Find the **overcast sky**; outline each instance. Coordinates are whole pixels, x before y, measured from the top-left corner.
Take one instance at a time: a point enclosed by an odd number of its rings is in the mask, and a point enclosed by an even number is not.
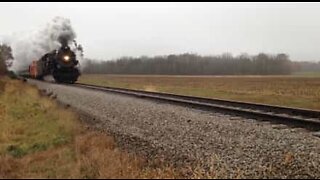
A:
[[[314,3],[0,3],[0,37],[14,33],[25,33],[42,28],[56,16],[62,16],[70,19],[76,33],[78,42],[84,46],[85,56],[89,58],[108,59],[124,56],[134,56],[147,55],[151,56],[190,52],[203,55],[218,54],[229,52],[235,55],[242,53],[256,54],[260,52],[273,53],[288,53],[293,60],[320,60],[320,3]]]

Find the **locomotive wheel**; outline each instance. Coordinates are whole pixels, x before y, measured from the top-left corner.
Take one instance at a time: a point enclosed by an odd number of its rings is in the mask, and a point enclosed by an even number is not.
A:
[[[58,83],[62,83],[62,82],[58,77],[54,77],[55,82]]]
[[[57,78],[55,79],[56,83],[61,83],[74,84],[76,80],[62,80]]]

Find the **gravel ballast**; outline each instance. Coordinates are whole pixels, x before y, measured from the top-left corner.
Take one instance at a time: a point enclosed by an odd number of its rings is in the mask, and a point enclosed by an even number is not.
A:
[[[117,94],[96,91],[63,85],[46,83],[32,80],[28,80],[29,83],[37,85],[39,89],[46,90],[45,92],[54,94],[59,102],[69,105],[81,114],[86,114],[87,120],[92,126],[114,135],[118,143],[129,151],[135,152],[143,155],[150,159],[162,157],[180,166],[199,164],[203,168],[213,177],[232,178],[240,177],[251,178],[320,178],[320,138],[303,129],[295,128],[290,128],[284,125],[277,125],[251,119],[217,113],[198,110],[187,107]]]

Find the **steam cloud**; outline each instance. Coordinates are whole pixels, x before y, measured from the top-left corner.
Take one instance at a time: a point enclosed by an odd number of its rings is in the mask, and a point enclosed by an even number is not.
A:
[[[10,70],[17,72],[27,70],[32,61],[40,59],[44,54],[59,48],[63,45],[69,45],[75,52],[80,63],[81,68],[84,64],[83,59],[83,51],[82,46],[75,43],[76,34],[73,28],[69,19],[61,17],[55,17],[52,21],[47,24],[43,29],[33,32],[13,35],[9,37],[6,37],[5,42],[11,46],[13,51],[14,60]]]

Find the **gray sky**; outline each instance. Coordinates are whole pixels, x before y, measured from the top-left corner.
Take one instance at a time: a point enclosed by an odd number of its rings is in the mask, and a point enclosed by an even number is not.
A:
[[[203,55],[218,54],[229,52],[235,55],[245,52],[251,54],[256,54],[260,52],[273,53],[288,53],[293,60],[320,60],[320,3],[315,3],[0,3],[0,38],[14,32],[19,33],[25,33],[42,28],[56,16],[62,16],[70,19],[76,33],[78,42],[84,46],[85,56],[89,58],[108,59],[124,56],[157,55],[164,55],[172,53],[182,53],[189,52]]]

